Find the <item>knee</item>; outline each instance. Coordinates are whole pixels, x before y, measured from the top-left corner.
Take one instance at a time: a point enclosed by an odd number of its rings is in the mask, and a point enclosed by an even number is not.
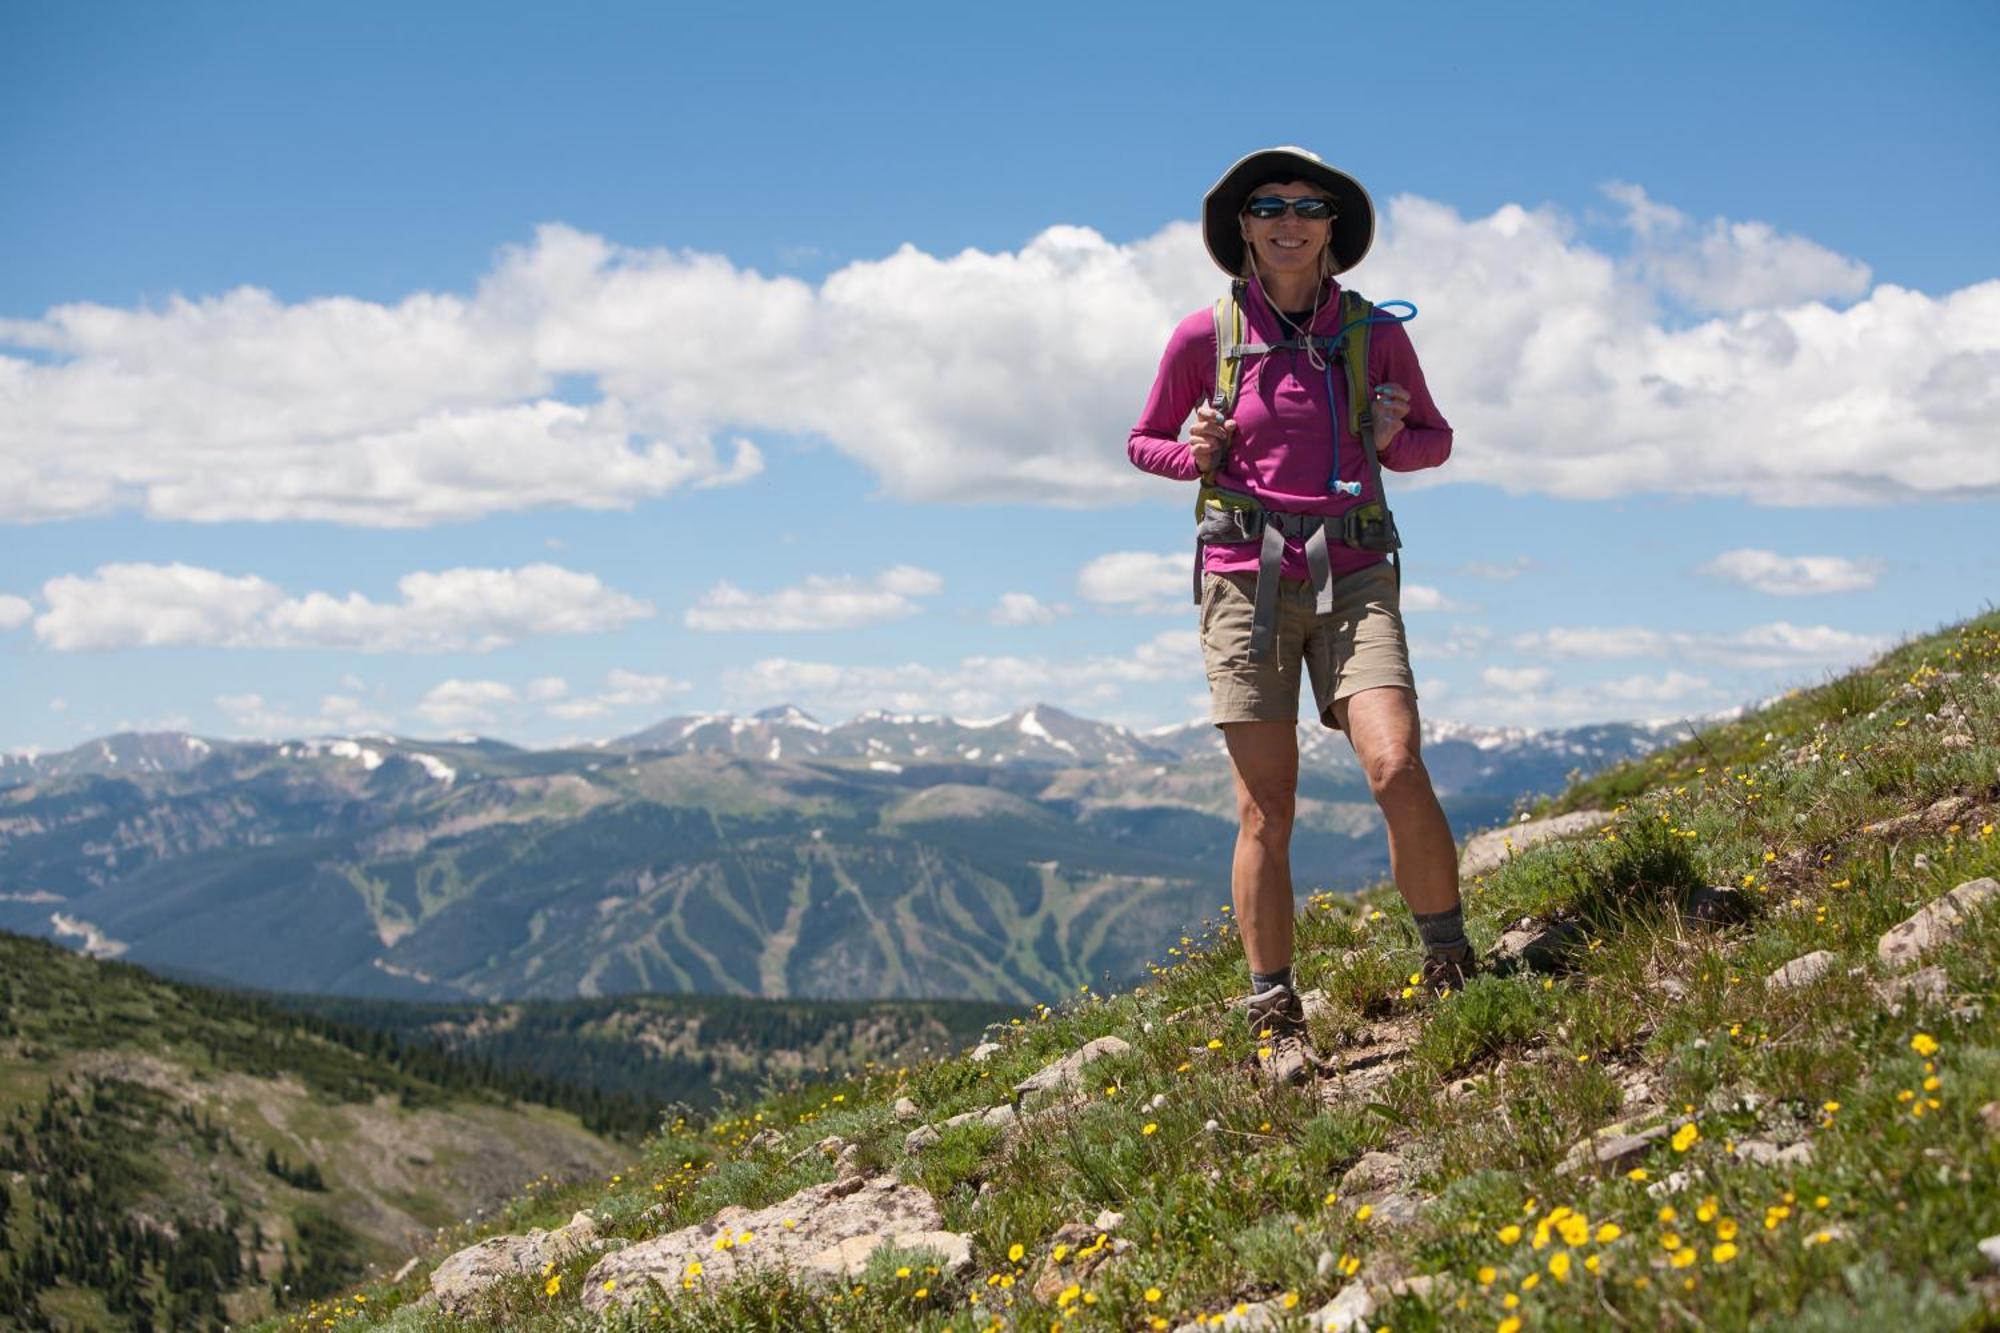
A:
[[[1295,813],[1297,782],[1295,777],[1272,779],[1243,784],[1239,791],[1239,818],[1244,831],[1260,841],[1289,840]]]
[[[1366,775],[1372,793],[1378,800],[1429,790],[1428,774],[1417,752],[1399,746],[1389,748],[1371,757],[1366,767]]]

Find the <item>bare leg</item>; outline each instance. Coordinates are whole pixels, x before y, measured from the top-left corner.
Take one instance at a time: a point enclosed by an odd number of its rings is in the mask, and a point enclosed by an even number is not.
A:
[[[1460,903],[1455,842],[1420,755],[1419,721],[1414,694],[1400,686],[1363,690],[1336,703],[1336,715],[1350,740],[1388,826],[1391,876],[1412,913],[1430,914],[1449,910]]]
[[[1287,722],[1241,722],[1222,726],[1234,776],[1240,825],[1232,865],[1232,899],[1249,966],[1253,972],[1273,973],[1292,964],[1294,905],[1289,849],[1296,804],[1298,757],[1295,723]]]

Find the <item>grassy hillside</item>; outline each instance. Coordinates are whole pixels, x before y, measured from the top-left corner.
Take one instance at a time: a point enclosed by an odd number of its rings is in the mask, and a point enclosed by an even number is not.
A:
[[[1994,1268],[1976,1243],[2000,1230],[2000,1018],[1993,1003],[2000,911],[1975,912],[1925,955],[1918,985],[1877,956],[1883,934],[1956,886],[2000,871],[2000,614],[1907,644],[1874,665],[1570,790],[1555,808],[1603,807],[1616,817],[1593,836],[1536,846],[1466,886],[1474,941],[1491,947],[1520,922],[1539,942],[1520,966],[1433,1001],[1406,985],[1419,956],[1392,892],[1317,898],[1299,920],[1299,980],[1325,997],[1310,1019],[1316,1043],[1341,1069],[1306,1092],[1262,1090],[1248,1075],[1252,1044],[1235,1010],[1245,971],[1226,918],[1164,941],[1147,985],[1024,1015],[985,1062],[954,1059],[885,1070],[663,1133],[608,1182],[522,1194],[497,1225],[550,1226],[587,1207],[608,1235],[633,1242],[710,1218],[724,1205],[768,1206],[836,1173],[835,1163],[801,1148],[838,1134],[853,1164],[925,1188],[973,1249],[966,1273],[888,1259],[830,1290],[772,1274],[724,1284],[689,1275],[603,1321],[578,1305],[596,1256],[584,1253],[496,1283],[475,1315],[455,1319],[414,1305],[431,1265],[259,1327],[519,1330],[1299,1327],[1337,1295],[1371,1294],[1370,1328],[1972,1328],[1997,1326]],[[891,1103],[909,1097],[928,1123],[1002,1102],[1014,1082],[1105,1034],[1130,1046],[1091,1065],[1080,1099],[1012,1134],[988,1122],[958,1124],[915,1152]],[[1831,957],[1818,979],[1785,988],[1770,974],[1815,950]],[[1077,1237],[1102,1208],[1121,1212],[1124,1249]],[[441,1239],[432,1261],[492,1228],[462,1228]],[[722,1230],[715,1248],[755,1242]]]
[[[355,1282],[370,1264],[395,1264],[440,1226],[478,1216],[539,1175],[593,1175],[617,1155],[610,1143],[580,1128],[574,1115],[515,1101],[534,1081],[324,1019],[292,1014],[243,995],[162,981],[138,968],[84,957],[38,939],[0,934],[0,1328],[218,1328],[275,1307],[280,1296],[310,1296]]]

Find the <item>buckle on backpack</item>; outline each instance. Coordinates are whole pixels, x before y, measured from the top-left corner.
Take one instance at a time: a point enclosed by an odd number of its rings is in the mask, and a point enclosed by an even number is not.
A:
[[[1340,516],[1340,530],[1342,542],[1352,548],[1381,553],[1390,553],[1399,549],[1400,543],[1392,515],[1387,508],[1379,503],[1373,503],[1348,510]]]

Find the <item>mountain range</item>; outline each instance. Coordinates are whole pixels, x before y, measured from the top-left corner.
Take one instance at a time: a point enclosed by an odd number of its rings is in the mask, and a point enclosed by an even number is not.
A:
[[[419,741],[383,735],[245,743],[166,733],[112,735],[60,753],[0,755],[0,925],[195,979],[309,993],[450,1000],[587,997],[643,991],[836,998],[941,997],[1029,1002],[1136,975],[1227,899],[1235,804],[1219,734],[1205,722],[1141,733],[1039,705],[990,721],[871,712],[831,727],[788,705],[753,714],[675,716],[627,737],[564,749],[530,750],[479,737]],[[1630,723],[1547,732],[1426,724],[1424,759],[1460,836],[1504,820],[1528,798],[1670,740],[1672,725]],[[1344,738],[1302,727],[1300,799],[1293,854],[1301,891],[1356,888],[1387,874],[1379,814]]]

